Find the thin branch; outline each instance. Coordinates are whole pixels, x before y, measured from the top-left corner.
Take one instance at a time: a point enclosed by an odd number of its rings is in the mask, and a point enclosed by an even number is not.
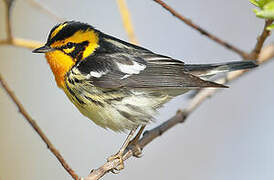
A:
[[[213,88],[215,89],[205,89],[201,90],[198,94],[196,94],[194,98],[193,97],[189,104],[185,110],[186,113],[189,114],[199,106],[202,102],[216,93],[219,89]],[[265,64],[266,62],[270,62],[270,61],[274,56],[274,45],[272,44],[263,48],[258,60],[257,59],[257,64],[259,65],[261,64]],[[224,78],[221,78],[215,81],[216,82],[220,84],[225,84],[234,80],[240,77],[250,71],[253,71],[251,70],[242,70],[240,71],[236,71],[228,73],[227,74]]]
[[[265,23],[263,31],[259,37],[258,36],[257,42],[252,52],[250,53],[249,58],[249,59],[253,59],[253,60],[257,59],[259,55],[264,43],[266,39],[271,33],[271,31],[267,30],[267,27],[272,24],[273,20],[266,20]]]
[[[5,16],[6,20],[6,29],[7,37],[7,41],[11,41],[13,37],[12,33],[11,22],[11,9],[14,1],[12,0],[4,0],[6,9],[5,14],[6,12]]]
[[[77,174],[72,170],[65,160],[59,152],[50,141],[45,134],[38,125],[27,112],[23,106],[19,101],[18,99],[9,87],[0,74],[0,83],[6,92],[12,100],[16,105],[18,107],[19,111],[31,126],[40,137],[47,146],[49,150],[53,153],[58,160],[65,169],[71,176],[73,179],[78,180],[79,178]]]
[[[19,38],[14,38],[10,41],[6,39],[7,40],[0,40],[0,45],[8,45],[13,46],[20,47],[32,50],[33,49],[40,47],[43,45],[41,42],[32,40],[28,40]]]
[[[122,18],[124,27],[126,31],[130,42],[134,44],[138,44],[137,39],[134,33],[134,29],[132,23],[129,10],[128,10],[125,0],[118,0],[116,1],[119,8],[120,14]]]
[[[11,41],[13,36],[12,37],[11,22],[10,20],[11,16],[10,10],[11,6],[6,6],[6,20],[7,24],[6,25],[7,39],[9,41]]]
[[[177,12],[172,8],[161,0],[152,0],[159,4],[165,9],[171,13],[171,14],[179,19],[191,27],[198,31],[203,35],[207,36],[210,39],[214,41],[222,46],[223,46],[233,51],[242,57],[242,58],[247,59],[248,55],[247,53],[240,49],[227,42],[226,42],[218,37],[212,34],[205,30],[201,27],[196,24],[195,24],[189,19],[183,16]]]
[[[5,24],[6,22],[6,28],[7,38],[3,40],[0,40],[0,45],[11,45],[19,47],[21,47],[29,49],[33,49],[38,47],[42,45],[42,43],[35,41],[22,39],[16,38],[14,38],[12,34],[11,19],[11,14],[12,6],[14,2],[14,0],[4,0],[6,9],[6,13],[5,17],[6,19]]]
[[[187,107],[182,111],[179,110],[176,115],[171,118],[155,128],[145,132],[143,136],[139,141],[139,147],[142,149],[156,138],[160,136],[168,130],[174,126],[185,121],[190,113],[191,113],[208,98],[215,94],[218,89],[203,89],[192,99]],[[91,171],[91,173],[83,180],[96,180],[101,178],[107,173],[118,166],[121,162],[117,159],[112,161],[107,162],[103,165],[97,169]],[[274,57],[274,45],[271,45],[264,48],[261,53],[259,57],[258,64],[262,64],[268,61]],[[240,77],[250,71],[246,70],[237,71],[228,73],[225,78],[221,78],[215,82],[221,83],[225,83],[230,82]],[[128,158],[132,157],[135,151],[136,151],[136,147],[131,146],[125,153],[123,160],[127,160]]]
[[[50,17],[58,21],[58,22],[62,22],[66,20],[62,18],[57,15],[48,8],[47,8],[43,5],[42,5],[38,2],[35,0],[27,0],[27,2],[28,2],[34,7],[40,10],[46,14]]]

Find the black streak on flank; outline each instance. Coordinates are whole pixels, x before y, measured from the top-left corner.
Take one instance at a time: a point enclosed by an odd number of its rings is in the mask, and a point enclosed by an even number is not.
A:
[[[66,85],[67,89],[69,92],[73,97],[74,98],[81,104],[85,104],[85,102],[84,102],[78,98],[74,92],[69,88],[67,84]]]
[[[93,103],[102,107],[104,107],[104,104],[102,102],[94,100],[91,98],[87,96],[84,96],[85,98]]]
[[[77,83],[81,82],[79,79],[75,78],[74,77],[74,81]]]
[[[110,105],[112,104],[112,101],[122,101],[124,97],[117,97],[115,98],[105,99],[105,102]]]
[[[68,82],[73,85],[75,84],[73,80],[70,78],[68,78]]]

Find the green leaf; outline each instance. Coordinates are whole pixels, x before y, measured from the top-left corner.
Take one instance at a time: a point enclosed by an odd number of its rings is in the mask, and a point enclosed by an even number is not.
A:
[[[274,0],[249,0],[251,3],[261,9],[263,9],[264,6],[270,2]]]
[[[266,10],[274,11],[274,0],[270,2],[269,2],[263,6],[263,9]]]
[[[253,5],[254,3],[258,5],[261,9],[262,10],[255,9],[253,10],[255,13],[257,17],[261,18],[270,19],[274,19],[274,0],[256,0],[252,0]],[[265,2],[267,1],[267,3]]]
[[[272,24],[268,26],[267,29],[268,31],[269,29],[269,31],[274,29],[274,24]]]
[[[255,0],[249,0],[252,4],[258,7],[259,7],[259,5],[257,1]]]
[[[256,16],[260,18],[270,19],[274,19],[274,12],[268,11],[258,11],[257,13],[256,11]]]

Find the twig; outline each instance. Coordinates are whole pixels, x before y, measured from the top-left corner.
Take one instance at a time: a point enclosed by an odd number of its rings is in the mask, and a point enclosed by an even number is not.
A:
[[[0,45],[11,45],[19,47],[21,47],[29,49],[33,49],[38,47],[42,45],[42,43],[35,41],[22,39],[16,38],[14,38],[12,34],[11,19],[11,9],[14,2],[14,0],[4,0],[6,9],[6,16],[5,14],[6,22],[6,28],[7,38],[3,40],[0,40]]]
[[[165,9],[171,13],[171,14],[179,19],[191,27],[198,31],[203,35],[207,36],[210,39],[214,41],[222,46],[223,46],[233,51],[238,54],[243,58],[246,59],[249,57],[247,53],[234,46],[233,45],[228,43],[216,36],[210,33],[199,26],[195,24],[189,19],[183,16],[177,12],[172,8],[161,0],[152,0],[159,4]]]
[[[38,2],[34,0],[27,0],[27,2],[28,2],[34,7],[39,9],[46,14],[59,22],[62,22],[66,20],[62,18],[61,18],[54,13],[49,9],[47,8],[43,5],[42,5]]]
[[[189,105],[185,110],[188,114],[190,113],[198,107],[202,102],[216,93],[219,89],[203,89],[197,94],[195,96],[191,101]],[[270,45],[270,46],[265,47],[260,55],[259,59],[257,62],[258,64],[262,64],[271,60],[274,56],[274,45]],[[242,71],[237,71],[231,72],[226,75],[226,77],[218,79],[216,82],[222,84],[224,84],[232,81],[236,79],[250,71],[244,70],[240,70]]]
[[[185,121],[190,113],[191,113],[209,97],[215,94],[218,89],[203,89],[192,99],[187,107],[182,111],[179,110],[176,115],[171,118],[160,125],[151,130],[145,132],[143,137],[139,141],[139,147],[142,149],[148,144],[156,138],[160,136],[168,130],[174,126]],[[111,170],[118,166],[121,162],[118,160],[115,160],[108,162],[103,165],[97,169],[93,170],[84,180],[95,180],[99,179]],[[258,64],[262,64],[268,61],[274,57],[274,45],[271,45],[264,48],[261,53],[259,57]],[[249,71],[243,70],[241,71],[237,71],[228,73],[225,78],[221,78],[215,82],[222,83],[230,82],[236,79],[247,73]],[[123,160],[129,159],[133,155],[135,151],[135,147],[130,147],[124,155]]]
[[[273,20],[266,20],[265,23],[263,31],[259,37],[258,36],[257,42],[253,50],[250,54],[248,59],[253,59],[253,60],[257,59],[259,55],[264,43],[266,39],[271,33],[271,31],[267,30],[267,27],[272,24]]]
[[[119,8],[120,14],[122,16],[123,24],[128,36],[130,42],[134,44],[138,44],[136,37],[134,33],[134,30],[130,16],[130,13],[127,7],[125,0],[118,0],[116,1]]]
[[[6,22],[6,29],[7,37],[7,41],[11,41],[13,37],[12,35],[11,20],[10,21],[11,17],[11,9],[14,1],[12,0],[4,0],[6,9],[6,13],[5,11],[6,15],[5,14]]]
[[[42,46],[43,44],[41,42],[37,41],[29,40],[18,38],[14,38],[10,41],[6,39],[7,40],[0,40],[0,45],[7,45],[19,47],[30,49],[31,49],[31,50]]]
[[[16,105],[18,107],[19,111],[27,121],[40,137],[47,146],[48,148],[55,156],[61,164],[71,176],[73,179],[78,180],[79,178],[77,174],[72,170],[65,160],[59,152],[50,141],[45,134],[27,112],[23,106],[19,101],[15,95],[4,80],[0,73],[0,82],[4,89],[12,100]]]

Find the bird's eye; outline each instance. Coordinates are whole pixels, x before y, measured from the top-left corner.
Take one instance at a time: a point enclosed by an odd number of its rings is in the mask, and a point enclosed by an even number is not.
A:
[[[72,48],[73,47],[73,43],[72,42],[68,42],[66,46],[68,48]]]

